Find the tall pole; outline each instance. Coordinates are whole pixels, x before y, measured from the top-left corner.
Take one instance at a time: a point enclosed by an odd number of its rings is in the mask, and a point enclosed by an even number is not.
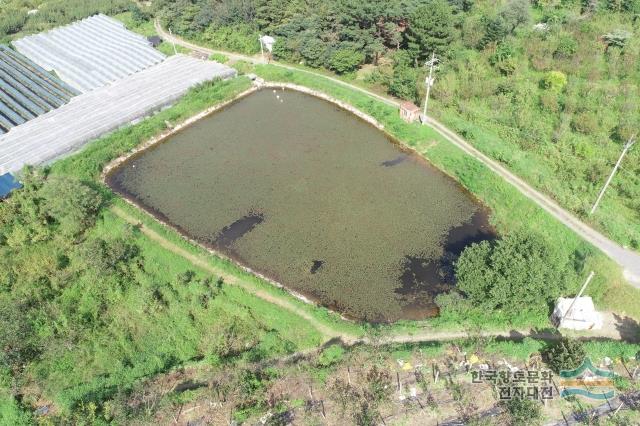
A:
[[[589,214],[593,214],[597,208],[600,202],[604,195],[606,190],[610,183],[613,177],[620,165],[622,161],[624,156],[636,141],[636,134],[630,138],[624,146],[623,150],[619,158],[607,180],[604,186],[600,192]]]
[[[265,63],[265,59],[264,52],[262,36],[259,36],[260,45],[261,49],[262,62]]]
[[[174,54],[177,54],[177,50],[176,47],[172,33],[170,26],[169,28],[168,28],[171,39],[171,42],[173,46]]]
[[[431,68],[429,70],[429,75],[426,80],[426,84],[427,88],[426,91],[424,107],[423,112],[423,124],[426,124],[427,112],[431,86],[432,86],[434,82],[433,73],[434,67],[438,60],[435,56],[435,52],[432,52],[431,60],[424,63]]]
[[[560,321],[560,325],[561,325],[565,318],[568,316],[577,300],[581,297],[590,281],[591,281],[594,275],[594,271],[591,271],[588,277],[577,296],[576,296],[567,310],[563,316]]]

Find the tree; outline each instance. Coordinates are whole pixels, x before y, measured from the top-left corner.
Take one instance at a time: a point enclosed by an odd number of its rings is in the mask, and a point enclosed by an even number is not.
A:
[[[524,398],[514,398],[509,400],[503,401],[499,404],[506,410],[509,418],[509,424],[515,426],[531,426],[540,424],[541,421],[542,411],[541,405],[538,401]]]
[[[415,9],[409,19],[409,26],[405,33],[409,53],[416,63],[427,58],[434,52],[439,55],[446,54],[453,39],[454,31],[452,10],[447,0],[428,0],[425,4]]]
[[[46,215],[58,223],[60,231],[67,235],[76,235],[93,225],[97,213],[102,203],[102,198],[100,194],[75,178],[63,177],[53,177],[48,179],[40,191],[40,194],[43,199],[43,210]]]
[[[314,37],[309,37],[302,41],[302,45],[300,53],[305,60],[307,65],[315,67],[320,67],[324,65],[326,58],[327,48],[326,44],[322,41]]]
[[[394,61],[393,72],[388,83],[388,89],[391,94],[400,98],[413,101],[416,101],[418,96],[417,87],[417,77],[418,73],[416,69],[411,66],[409,55],[403,51],[398,51],[394,56]]]
[[[145,11],[144,11],[136,4],[132,4],[129,9],[130,10],[133,21],[139,24],[145,22],[149,21],[151,17],[149,13]]]
[[[507,25],[505,22],[503,17],[498,16],[493,18],[484,17],[483,19],[485,28],[485,34],[480,43],[479,47],[483,48],[492,43],[500,42],[508,33]]]
[[[297,0],[256,0],[256,19],[259,26],[269,32],[291,19],[295,14],[304,12],[304,2]]]
[[[342,42],[348,42],[357,46],[357,50],[364,54],[366,60],[377,64],[378,58],[389,48],[398,48],[399,29],[398,24],[405,19],[405,12],[400,0],[390,0],[382,2],[375,0],[337,0],[333,2],[328,2],[335,18],[336,23],[332,30]]]
[[[513,32],[517,26],[525,24],[530,21],[530,9],[529,0],[509,0],[502,10],[501,15],[510,32]]]
[[[571,370],[576,368],[582,364],[586,356],[586,352],[584,348],[584,344],[580,341],[575,339],[564,338],[556,344],[546,349],[543,354],[546,363],[550,366],[552,370],[558,373],[563,370]]]
[[[348,73],[355,71],[364,60],[364,54],[360,52],[350,49],[339,49],[334,51],[329,60],[329,68],[340,74]]]
[[[458,288],[466,294],[473,305],[487,309],[500,309],[514,314],[526,311],[545,313],[550,303],[567,289],[567,282],[572,282],[575,274],[569,263],[569,259],[560,255],[557,249],[535,234],[515,233],[493,243],[487,241],[467,247],[455,264],[455,272]]]

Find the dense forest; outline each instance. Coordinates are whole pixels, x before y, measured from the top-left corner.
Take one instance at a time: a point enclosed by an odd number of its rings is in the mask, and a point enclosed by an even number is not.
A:
[[[440,61],[433,90],[433,114],[485,152],[504,163],[539,188],[554,196],[561,204],[595,224],[619,242],[639,249],[640,239],[640,151],[632,149],[598,212],[592,218],[586,215],[626,141],[634,135],[640,121],[638,94],[640,47],[639,0],[542,1],[406,0],[379,1],[366,0],[296,1],[268,0],[158,0],[152,4],[158,17],[176,33],[209,46],[247,53],[259,52],[259,33],[275,36],[274,59],[334,71],[345,78],[419,104],[424,97],[425,59],[435,52]]]

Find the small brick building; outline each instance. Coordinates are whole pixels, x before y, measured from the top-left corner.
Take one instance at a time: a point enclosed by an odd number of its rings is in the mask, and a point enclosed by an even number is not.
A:
[[[401,103],[400,108],[400,115],[403,120],[410,123],[414,122],[420,118],[420,108],[411,102],[406,101]]]

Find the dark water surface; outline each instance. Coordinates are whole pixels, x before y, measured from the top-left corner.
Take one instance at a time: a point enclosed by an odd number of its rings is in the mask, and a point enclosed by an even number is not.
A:
[[[377,129],[331,103],[294,91],[259,91],[192,125],[160,144],[136,155],[111,172],[107,179],[110,186],[203,244],[221,251],[241,263],[351,317],[371,321],[394,321],[400,319],[417,319],[437,314],[434,296],[451,288],[451,262],[468,243],[493,237],[486,210],[455,182],[414,154],[403,151]]]

